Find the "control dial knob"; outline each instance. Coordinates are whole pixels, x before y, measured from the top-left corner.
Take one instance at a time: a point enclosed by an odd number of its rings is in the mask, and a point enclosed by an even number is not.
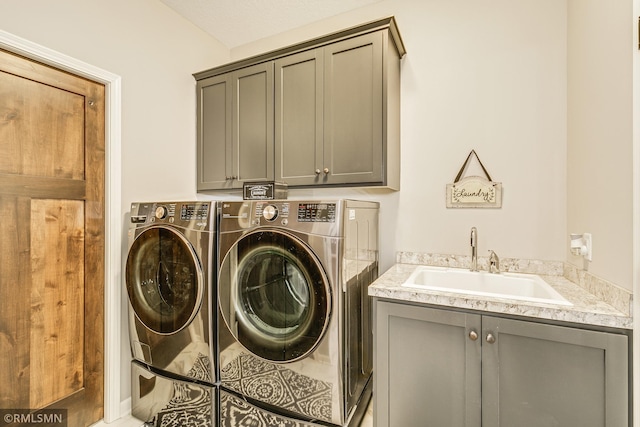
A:
[[[164,206],[157,206],[155,212],[155,217],[158,219],[164,219],[167,215],[167,208]]]
[[[264,207],[263,212],[263,217],[268,221],[272,221],[276,219],[278,215],[278,211],[275,205],[268,205]]]

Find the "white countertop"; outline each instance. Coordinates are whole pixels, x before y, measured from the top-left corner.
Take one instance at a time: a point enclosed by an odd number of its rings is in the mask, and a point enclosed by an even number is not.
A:
[[[504,314],[598,326],[626,329],[632,329],[633,325],[632,317],[620,311],[564,277],[559,275],[538,275],[574,305],[570,306],[514,300],[506,298],[497,298],[411,288],[401,286],[419,265],[398,263],[383,274],[368,288],[369,296],[401,302],[425,304],[453,308],[476,310],[497,314]]]

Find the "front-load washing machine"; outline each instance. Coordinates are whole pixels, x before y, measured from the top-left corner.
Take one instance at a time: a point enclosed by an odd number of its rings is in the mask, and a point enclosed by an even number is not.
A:
[[[327,425],[358,425],[371,394],[372,352],[371,307],[366,288],[378,275],[378,203],[346,200],[326,201],[286,201],[260,201],[222,202],[219,230],[219,251],[218,302],[219,312],[218,329],[221,396],[222,425],[232,425],[225,418],[232,395],[240,398],[255,408],[295,419]]]
[[[215,294],[217,231],[217,203],[209,201],[165,202],[132,203],[128,236],[128,253],[126,262],[125,279],[129,302],[129,327],[131,348],[134,361],[131,368],[134,374],[142,369],[159,378],[153,381],[163,382],[165,378],[180,381],[190,381],[208,387],[216,385],[215,334]],[[143,401],[141,396],[134,393],[132,404],[135,410],[138,405],[146,405],[149,400]]]

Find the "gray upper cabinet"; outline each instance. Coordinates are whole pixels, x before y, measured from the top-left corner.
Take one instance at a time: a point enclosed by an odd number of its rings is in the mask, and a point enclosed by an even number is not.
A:
[[[195,74],[198,90],[198,190],[240,188],[245,181],[276,180],[292,187],[326,185],[363,186],[383,186],[393,189],[399,189],[400,170],[400,60],[405,51],[393,18],[387,18],[269,53]]]
[[[374,413],[377,427],[397,426],[504,427],[578,426],[585,427],[629,427],[628,335],[483,315],[400,304],[376,300],[374,379]]]
[[[198,105],[198,139],[197,190],[241,188],[244,182],[255,181],[274,180],[273,159],[273,62],[266,62],[201,80],[197,82]]]

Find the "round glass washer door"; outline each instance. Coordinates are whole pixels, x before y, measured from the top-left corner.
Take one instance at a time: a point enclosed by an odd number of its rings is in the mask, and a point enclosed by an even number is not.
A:
[[[305,244],[293,236],[277,231],[261,231],[248,234],[233,245],[221,264],[219,286],[220,308],[227,326],[238,341],[256,356],[275,362],[288,362],[305,357],[315,348],[323,336],[329,320],[331,295],[326,275],[319,261]]]
[[[187,326],[195,316],[201,304],[203,288],[203,275],[201,266],[192,245],[180,234],[168,227],[156,226],[145,230],[135,239],[130,249],[126,263],[126,286],[130,302],[137,317],[146,327],[160,334],[170,334],[175,333]]]

